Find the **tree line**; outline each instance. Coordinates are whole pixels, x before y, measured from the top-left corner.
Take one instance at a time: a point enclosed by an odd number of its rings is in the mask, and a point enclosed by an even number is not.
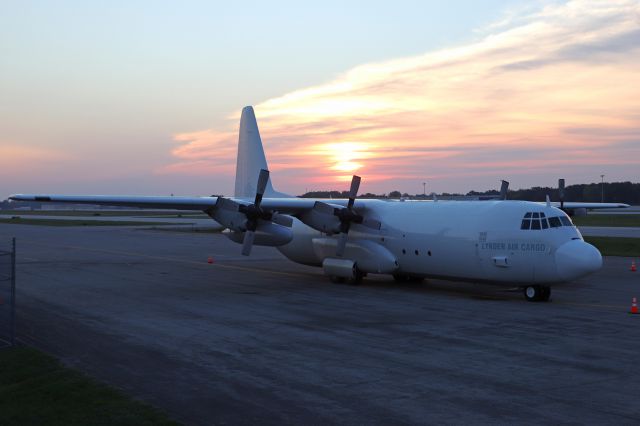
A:
[[[578,184],[565,186],[565,200],[576,202],[618,202],[636,205],[640,204],[640,183],[626,182]],[[509,190],[507,198],[513,200],[544,201],[548,194],[553,202],[559,200],[559,188],[537,187],[525,189]],[[402,193],[397,190],[384,194],[376,194],[368,193],[359,195],[360,198],[384,198],[397,199],[401,197],[419,199],[425,198],[425,194],[414,194]],[[303,198],[348,198],[348,191],[311,191],[302,195]],[[468,196],[499,196],[499,190],[492,189],[483,192],[472,190],[465,194],[455,193],[446,193],[436,194],[436,196],[443,197]]]

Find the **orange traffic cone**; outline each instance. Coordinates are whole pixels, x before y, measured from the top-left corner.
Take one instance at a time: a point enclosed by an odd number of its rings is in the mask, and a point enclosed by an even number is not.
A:
[[[631,308],[630,313],[633,314],[637,314],[639,313],[637,303],[636,297],[633,297],[632,300]]]
[[[632,261],[631,267],[630,270],[632,272],[636,272],[637,269],[636,268],[635,261]]]
[[[213,264],[214,262],[213,258],[212,257],[208,257],[207,262],[209,264]]]

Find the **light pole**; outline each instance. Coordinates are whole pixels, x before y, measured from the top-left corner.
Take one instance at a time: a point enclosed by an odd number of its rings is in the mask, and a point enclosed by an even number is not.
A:
[[[601,174],[601,201],[603,204],[604,200],[604,174]]]
[[[423,197],[427,198],[426,197],[426,182],[423,182]]]

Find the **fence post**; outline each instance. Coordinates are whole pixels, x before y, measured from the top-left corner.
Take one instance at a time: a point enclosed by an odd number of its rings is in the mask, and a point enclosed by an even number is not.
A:
[[[10,295],[11,299],[10,310],[10,341],[12,346],[15,346],[15,307],[16,285],[16,238],[13,236],[12,243],[11,266],[11,291]]]

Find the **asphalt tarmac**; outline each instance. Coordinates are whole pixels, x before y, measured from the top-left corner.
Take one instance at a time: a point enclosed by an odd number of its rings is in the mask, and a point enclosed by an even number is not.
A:
[[[640,414],[638,394],[640,315],[628,315],[632,296],[640,297],[640,272],[629,272],[630,258],[606,258],[601,272],[555,289],[550,303],[529,303],[517,292],[490,286],[434,281],[416,285],[398,285],[388,278],[373,276],[358,287],[332,284],[317,269],[294,264],[271,248],[255,247],[249,259],[240,255],[240,246],[217,234],[153,231],[127,227],[65,228],[0,224],[0,239],[18,238],[18,333],[20,340],[59,356],[64,362],[166,411],[174,419],[189,424],[392,424],[441,423],[528,424],[571,423],[594,424],[637,424]]]

